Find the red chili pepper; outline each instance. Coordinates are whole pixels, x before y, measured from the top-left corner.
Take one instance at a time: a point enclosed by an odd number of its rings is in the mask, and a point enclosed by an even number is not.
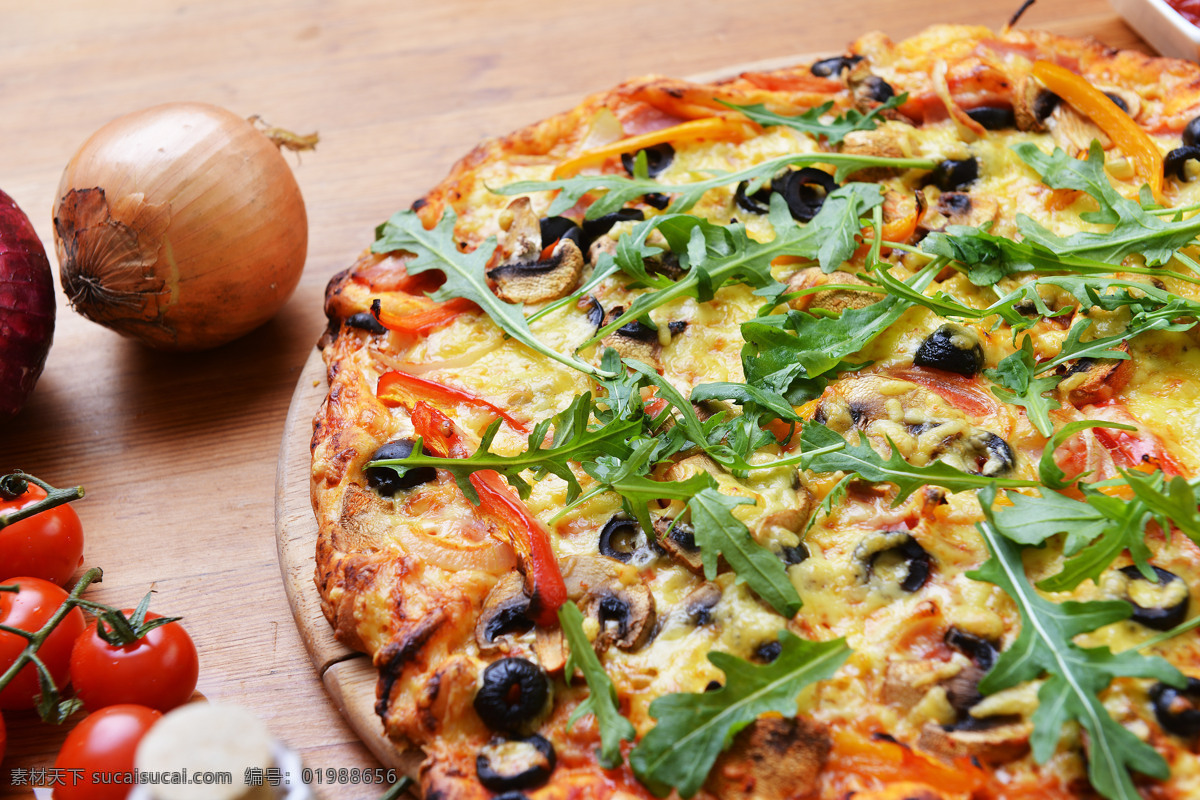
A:
[[[466,404],[492,413],[500,417],[517,431],[528,433],[528,427],[491,402],[465,390],[452,387],[430,380],[399,371],[392,371],[380,376],[377,388],[377,396],[381,402],[390,407],[403,407],[411,409],[419,401],[423,400],[445,405]]]
[[[431,303],[428,307],[412,313],[399,314],[383,310],[377,299],[372,305],[371,312],[382,325],[392,331],[410,334],[424,334],[450,323],[460,314],[477,308],[476,304],[463,298],[454,298],[441,303]]]
[[[480,498],[480,508],[507,529],[510,541],[524,565],[531,598],[530,615],[539,626],[552,627],[557,624],[557,610],[567,600],[565,584],[550,542],[549,532],[545,525],[533,515],[498,473],[493,470],[479,470],[469,477]],[[421,436],[424,445],[442,457],[465,458],[471,453],[452,420],[424,401],[416,401],[411,410],[411,419],[416,433]]]

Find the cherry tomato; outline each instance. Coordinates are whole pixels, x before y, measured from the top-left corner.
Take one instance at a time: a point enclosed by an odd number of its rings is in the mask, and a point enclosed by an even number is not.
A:
[[[69,504],[63,504],[14,523],[0,529],[0,564],[4,565],[4,573],[38,577],[64,587],[83,562],[84,539],[79,517]],[[12,500],[0,500],[0,515],[17,511],[46,497],[46,491],[34,484],[29,484],[27,492]]]
[[[137,745],[162,714],[156,710],[138,705],[125,704],[106,707],[91,714],[76,726],[67,737],[55,762],[55,769],[60,770],[64,780],[53,788],[54,800],[122,800],[135,788],[132,782]],[[95,782],[96,773],[103,773],[103,782]]]
[[[68,596],[64,590],[50,582],[36,577],[18,577],[0,581],[4,585],[19,585],[20,592],[0,592],[0,623],[29,632],[36,632],[56,613]],[[74,607],[51,633],[38,651],[38,656],[46,666],[59,689],[63,688],[67,682],[70,654],[74,641],[84,631],[86,624],[82,612]],[[0,709],[32,709],[40,692],[36,666],[28,663],[0,693]],[[0,631],[0,675],[18,660],[28,641],[15,634]]]
[[[154,628],[130,645],[113,646],[97,635],[97,622],[92,622],[74,644],[70,658],[70,677],[78,696],[89,710],[120,704],[135,703],[166,712],[187,702],[196,688],[198,676],[198,654],[192,639],[177,621]],[[163,616],[151,612],[146,615],[147,621]],[[125,610],[126,617],[133,612]]]

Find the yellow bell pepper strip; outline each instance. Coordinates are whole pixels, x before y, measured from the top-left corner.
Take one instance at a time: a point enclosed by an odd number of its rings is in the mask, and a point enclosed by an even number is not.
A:
[[[673,126],[625,138],[609,144],[586,151],[559,164],[551,176],[556,180],[574,176],[583,169],[601,164],[607,160],[628,153],[633,153],[662,143],[675,143],[700,139],[732,139],[740,141],[752,135],[753,128],[747,123],[717,116],[689,121]]]
[[[1081,76],[1057,64],[1045,61],[1034,62],[1031,74],[1046,87],[1087,117],[1103,131],[1135,166],[1135,170],[1149,185],[1156,200],[1160,202],[1163,177],[1163,158],[1158,148],[1141,127],[1137,124],[1109,98]]]
[[[470,481],[480,498],[480,509],[507,530],[509,538],[523,565],[531,601],[529,615],[541,627],[557,627],[557,610],[567,599],[566,587],[551,545],[548,529],[525,505],[495,470],[479,470],[470,475]],[[411,411],[411,421],[424,446],[441,457],[464,458],[470,454],[462,435],[453,421],[424,401],[417,401]]]
[[[412,408],[417,402],[422,400],[445,406],[466,405],[485,411],[500,417],[516,431],[528,433],[528,425],[514,418],[503,409],[487,400],[468,391],[399,371],[390,371],[380,376],[377,387],[377,397],[385,406]]]

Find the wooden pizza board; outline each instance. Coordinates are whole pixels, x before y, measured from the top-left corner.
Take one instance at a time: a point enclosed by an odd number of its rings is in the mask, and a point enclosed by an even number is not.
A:
[[[324,616],[314,578],[316,545],[318,530],[310,499],[310,446],[313,419],[328,391],[325,367],[320,351],[314,349],[303,367],[288,410],[277,468],[275,511],[276,542],[285,591],[302,640],[317,673],[337,708],[363,742],[384,765],[414,777],[421,758],[419,752],[402,750],[389,740],[375,711],[377,673],[368,657],[338,642]]]

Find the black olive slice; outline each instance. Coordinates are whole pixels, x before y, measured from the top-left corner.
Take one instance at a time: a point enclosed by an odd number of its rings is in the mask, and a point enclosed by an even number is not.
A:
[[[675,152],[673,146],[668,143],[661,143],[642,150],[646,155],[647,176],[653,178],[668,168],[674,160]],[[632,176],[634,171],[636,153],[623,153],[620,158],[627,173]]]
[[[970,377],[976,375],[983,366],[984,358],[982,347],[977,334],[967,328],[951,323],[945,323],[926,338],[918,348],[914,356],[914,365],[939,369]]]
[[[965,111],[968,116],[987,130],[1002,130],[1016,126],[1015,114],[1011,106],[980,106]]]
[[[607,594],[600,599],[598,609],[598,620],[602,629],[612,626],[616,629],[616,639],[623,639],[629,630],[631,620],[632,610],[628,602],[614,594]]]
[[[1170,151],[1164,158],[1164,176],[1174,175],[1181,181],[1187,181],[1186,164],[1190,160],[1200,161],[1200,145],[1184,146]]]
[[[586,312],[589,323],[598,329],[602,326],[605,315],[604,308],[596,297],[588,295]]]
[[[778,554],[785,564],[789,566],[801,563],[811,555],[805,544],[801,543],[794,546],[783,546],[780,550]]]
[[[477,776],[484,787],[493,792],[512,792],[539,787],[548,781],[556,765],[556,755],[553,745],[544,737],[537,733],[522,739],[493,739],[481,749],[477,756],[476,763]]]
[[[985,454],[982,465],[978,468],[979,474],[988,477],[998,477],[1009,473],[1015,466],[1015,456],[1011,448],[1003,438],[991,432],[984,432],[983,443]]]
[[[892,86],[878,76],[874,75],[870,75],[862,82],[860,91],[862,95],[868,99],[881,103],[888,101],[895,96],[895,92]]]
[[[827,195],[839,187],[831,174],[812,167],[788,172],[782,179],[775,182],[775,190],[780,192],[786,201],[792,217],[798,221],[805,222],[811,221],[821,209]]]
[[[434,467],[428,466],[409,468],[402,477],[393,467],[368,467],[364,471],[368,486],[381,496],[390,497],[402,490],[409,489],[436,479],[438,473]],[[414,440],[405,438],[384,444],[373,453],[370,460],[376,461],[408,458],[413,453]]]
[[[985,671],[990,670],[994,664],[999,654],[997,647],[992,642],[988,640],[955,627],[951,627],[947,631],[944,638],[946,644],[962,653],[972,660],[976,666]]]
[[[600,554],[625,563],[632,561],[636,563],[645,563],[652,559],[655,555],[652,541],[641,528],[637,521],[617,514],[606,523],[599,536],[599,550]]]
[[[387,328],[380,323],[372,313],[368,312],[358,312],[346,318],[345,323],[347,326],[367,331],[372,334],[379,335],[387,332]]]
[[[760,643],[755,649],[753,655],[754,660],[761,663],[770,663],[776,660],[780,655],[782,651],[782,644],[777,640]]]
[[[1200,709],[1195,705],[1200,699],[1200,679],[1189,677],[1185,688],[1177,689],[1161,682],[1154,685],[1149,693],[1156,719],[1164,730],[1179,737],[1190,738],[1200,734]]]
[[[1122,568],[1120,572],[1129,579],[1130,584],[1126,590],[1126,597],[1133,606],[1132,620],[1146,627],[1161,631],[1169,630],[1183,622],[1187,615],[1190,598],[1186,583],[1178,576],[1168,570],[1151,565],[1156,577],[1156,581],[1148,581],[1136,565],[1130,565]],[[1135,600],[1130,590],[1136,592],[1135,583],[1141,583],[1165,588],[1173,582],[1178,582],[1183,588],[1182,596],[1178,601],[1166,606],[1142,605]]]
[[[1194,146],[1200,143],[1200,115],[1191,119],[1185,127],[1182,133],[1182,143],[1186,146]]]
[[[1036,96],[1032,105],[1032,110],[1035,117],[1041,123],[1052,114],[1061,101],[1060,96],[1047,90],[1042,90]]]
[[[931,182],[943,191],[953,191],[963,188],[977,179],[979,175],[979,166],[977,160],[972,157],[965,159],[948,159],[941,162],[935,167],[931,174]]]
[[[820,60],[811,65],[810,70],[813,75],[819,77],[837,77],[842,71],[850,69],[853,65],[861,61],[864,57],[857,55],[850,56],[837,56]]]
[[[744,211],[755,214],[765,214],[769,212],[770,186],[764,185],[751,195],[745,194],[750,181],[740,181],[735,190],[735,204]]]
[[[550,686],[547,676],[540,667],[525,659],[517,657],[507,657],[492,663],[484,671],[481,685],[476,694],[473,704],[475,710],[483,722],[492,730],[506,732],[519,732],[526,728],[545,708],[550,698]],[[524,788],[519,785],[505,788]]]
[[[647,193],[641,197],[645,203],[658,210],[664,210],[670,205],[671,199],[669,195],[661,193]]]
[[[903,591],[911,593],[920,589],[927,581],[931,572],[932,562],[930,555],[910,534],[902,531],[885,532],[881,532],[874,542],[863,542],[856,550],[855,554],[862,562],[868,579],[873,575],[884,558],[900,560],[905,566],[903,577],[899,579],[899,586]]]
[[[587,243],[589,247],[594,240],[609,232],[613,226],[621,222],[630,221],[642,221],[645,217],[644,212],[638,209],[622,209],[590,220],[585,220],[582,224],[582,229]],[[585,252],[589,248],[581,248]]]
[[[1127,102],[1119,95],[1114,92],[1104,92],[1105,96],[1109,99],[1123,111],[1127,114],[1129,113],[1129,108]]]
[[[539,223],[541,239],[543,248],[552,244],[563,238],[570,238],[579,246],[581,251],[585,251],[583,244],[583,230],[576,222],[568,218],[560,216],[553,216],[540,219]]]

